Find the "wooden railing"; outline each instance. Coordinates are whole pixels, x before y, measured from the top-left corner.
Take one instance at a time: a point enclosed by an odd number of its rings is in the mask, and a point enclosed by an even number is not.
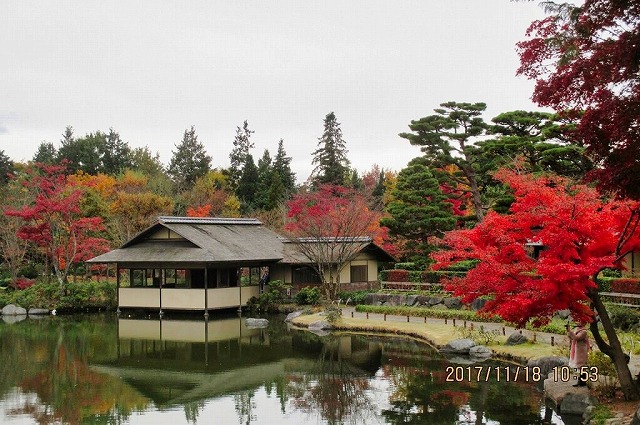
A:
[[[612,303],[612,304],[630,307],[640,308],[640,294],[623,293],[613,292],[600,292],[600,296],[602,297],[603,301]]]

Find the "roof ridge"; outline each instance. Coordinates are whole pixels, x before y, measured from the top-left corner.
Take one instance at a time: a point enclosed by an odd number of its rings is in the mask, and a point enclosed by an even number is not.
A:
[[[256,218],[242,218],[220,217],[191,217],[169,216],[158,216],[156,222],[164,224],[196,224],[241,225],[262,225],[263,223]]]

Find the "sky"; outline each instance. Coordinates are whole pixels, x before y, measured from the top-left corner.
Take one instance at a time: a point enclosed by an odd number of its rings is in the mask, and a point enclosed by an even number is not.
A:
[[[519,63],[514,43],[524,39],[528,24],[545,16],[538,2],[515,2],[508,0],[391,0],[257,1],[238,0],[142,1],[3,0],[0,6],[0,148],[14,161],[30,161],[42,140],[59,147],[65,126],[72,126],[77,137],[114,128],[131,147],[148,146],[167,165],[185,130],[194,125],[198,138],[212,158],[212,167],[227,167],[237,126],[247,119],[255,147],[252,152],[256,161],[267,148],[273,156],[281,137],[299,183],[305,180],[312,170],[312,154],[322,133],[324,116],[333,111],[341,127],[351,163],[361,173],[375,164],[397,172],[421,152],[397,134],[408,130],[409,121],[432,114],[441,102],[486,102],[485,121],[505,111],[538,109],[530,100],[534,83],[515,75]]]

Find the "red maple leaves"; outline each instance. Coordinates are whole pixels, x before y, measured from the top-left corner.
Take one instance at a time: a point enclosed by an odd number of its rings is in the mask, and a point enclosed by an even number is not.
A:
[[[480,261],[464,278],[450,279],[446,288],[468,301],[484,296],[491,298],[484,308],[485,312],[498,315],[521,326],[533,317],[537,323],[545,323],[557,310],[570,309],[575,320],[590,319],[593,313],[587,303],[587,290],[596,287],[594,276],[605,267],[619,267],[619,254],[640,248],[640,237],[626,227],[632,211],[637,210],[639,204],[631,202],[604,200],[595,189],[560,177],[538,177],[518,174],[512,171],[502,170],[495,176],[513,190],[515,199],[509,214],[503,215],[491,211],[474,229],[450,231],[442,240],[447,249],[434,254],[438,268],[466,259],[475,259]],[[532,255],[535,246],[544,247],[536,260]]]

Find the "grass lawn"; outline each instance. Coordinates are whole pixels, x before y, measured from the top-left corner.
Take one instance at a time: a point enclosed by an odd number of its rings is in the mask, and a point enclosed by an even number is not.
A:
[[[378,333],[394,335],[403,335],[419,339],[438,347],[444,345],[450,341],[461,337],[453,326],[435,323],[409,323],[393,321],[385,321],[357,318],[342,317],[334,326],[339,330],[343,330],[351,332]],[[532,358],[557,355],[558,348],[544,342],[528,343],[512,346],[504,346],[507,336],[498,336],[496,344],[487,345],[498,357],[523,361]],[[326,320],[324,316],[317,314],[299,316],[291,322],[295,325],[302,327],[308,327],[310,323],[320,320]]]

